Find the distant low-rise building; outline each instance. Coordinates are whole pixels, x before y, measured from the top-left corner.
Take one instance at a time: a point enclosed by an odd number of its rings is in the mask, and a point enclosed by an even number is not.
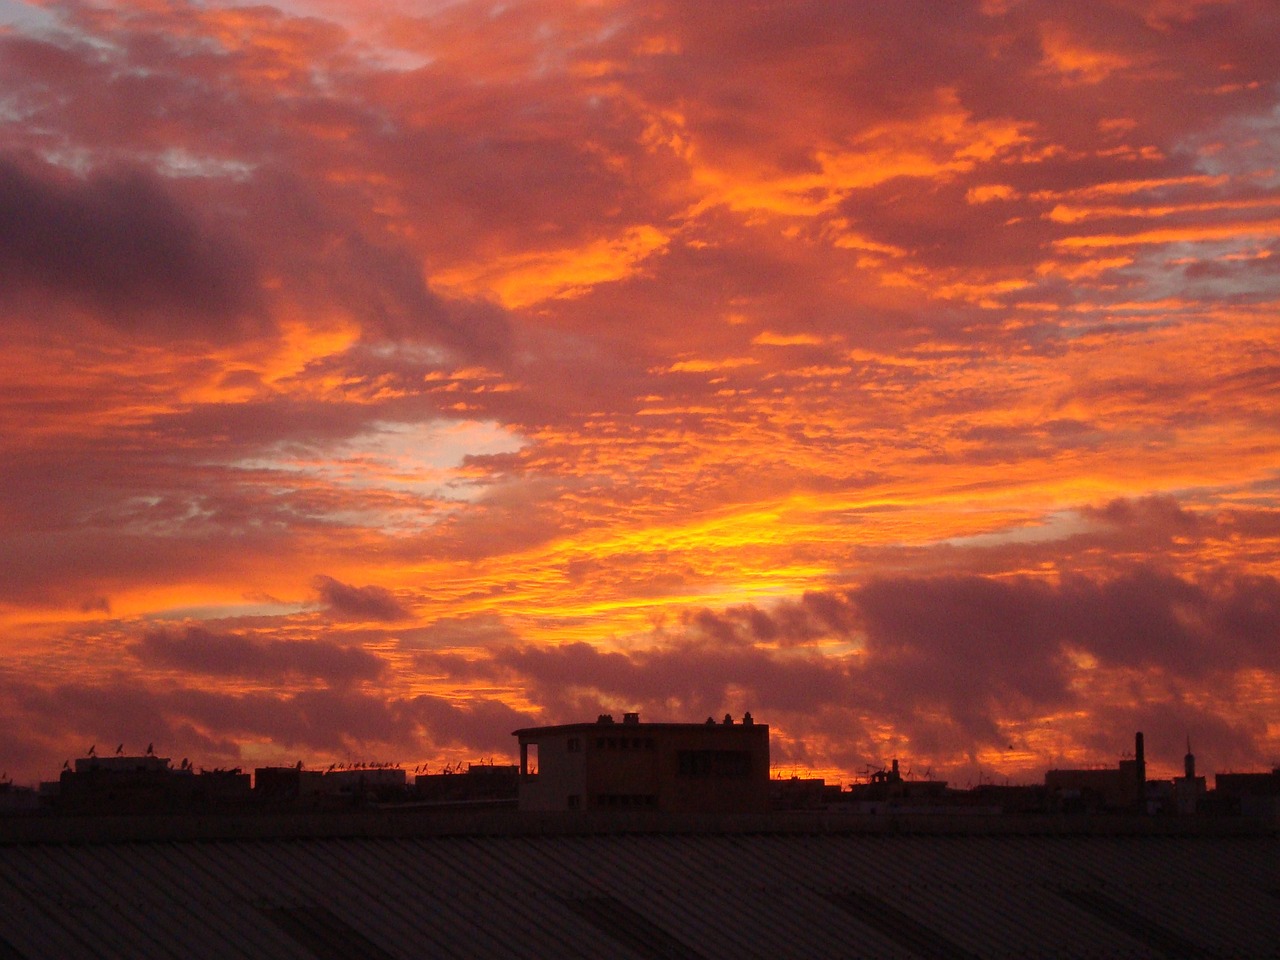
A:
[[[407,776],[404,770],[398,767],[382,767],[358,768],[326,772],[321,782],[322,791],[327,795],[349,798],[355,801],[382,801],[405,800],[407,793]]]
[[[1268,773],[1219,773],[1215,775],[1215,791],[1219,804],[1225,806],[1228,812],[1241,814],[1245,816],[1280,817],[1280,765]]]
[[[1121,760],[1116,768],[1104,769],[1057,769],[1047,771],[1044,782],[1046,788],[1061,805],[1068,808],[1141,811],[1145,809],[1146,787],[1146,770],[1143,733],[1135,734],[1135,757]]]
[[[267,805],[288,805],[313,803],[323,792],[324,771],[304,769],[301,765],[283,767],[261,767],[254,770],[254,800]]]
[[[849,798],[861,812],[884,812],[897,808],[918,808],[935,806],[943,802],[948,795],[946,780],[916,780],[904,778],[901,773],[898,759],[893,759],[889,769],[873,771],[867,783],[857,783],[850,786]]]
[[[497,765],[491,764],[469,764],[466,771],[419,775],[415,777],[414,786],[416,796],[419,801],[443,805],[512,803],[516,801],[519,792],[520,770],[519,765]]]
[[[149,751],[143,756],[119,755],[100,757],[93,754],[76,760],[74,766],[63,770],[56,790],[48,791],[51,801],[61,809],[84,812],[130,812],[169,811],[222,806],[247,801],[251,795],[250,776],[238,769],[197,772],[185,759],[176,769],[169,758],[157,756]]]
[[[315,807],[356,805],[369,801],[379,802],[402,801],[408,799],[407,775],[402,768],[395,766],[356,766],[323,770],[306,770],[300,763],[293,767],[265,767],[255,769],[254,792],[256,801],[270,805],[298,805]]]
[[[32,812],[38,808],[39,802],[39,795],[36,790],[16,785],[10,781],[0,779],[0,814],[6,814]]]
[[[620,724],[604,714],[595,722],[514,730],[520,749],[519,809],[523,811],[592,810],[646,810],[676,813],[763,813],[769,809],[769,726],[754,723],[749,713],[738,724],[728,715],[719,723],[710,718],[704,723],[641,723],[638,714],[628,713]]]
[[[827,784],[823,778],[802,778],[794,775],[785,779],[774,779],[770,781],[770,810],[779,811],[823,810],[840,803],[842,799],[842,787],[838,784]]]

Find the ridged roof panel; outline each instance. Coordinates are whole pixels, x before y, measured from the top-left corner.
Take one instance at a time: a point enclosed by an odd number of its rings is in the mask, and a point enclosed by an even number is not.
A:
[[[1275,837],[1184,837],[603,834],[584,836],[518,836],[16,845],[0,847],[0,958],[54,957],[333,958],[357,953],[371,958],[474,957],[690,958],[877,957],[1273,956],[1280,939],[1280,851]]]

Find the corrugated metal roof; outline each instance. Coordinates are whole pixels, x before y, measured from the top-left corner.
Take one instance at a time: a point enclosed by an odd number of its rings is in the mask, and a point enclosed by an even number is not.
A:
[[[1280,852],[1276,835],[1228,837],[783,834],[656,834],[191,841],[0,846],[0,960],[59,958],[349,958],[493,957],[733,960],[782,957],[1280,957]]]

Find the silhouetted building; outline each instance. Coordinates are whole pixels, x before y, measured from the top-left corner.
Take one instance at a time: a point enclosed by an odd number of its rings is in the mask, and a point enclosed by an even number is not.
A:
[[[194,772],[184,767],[176,772],[171,768],[169,759],[152,755],[99,757],[92,755],[75,760],[74,768],[61,772],[57,803],[62,809],[107,812],[130,812],[170,807],[189,801],[194,783]]]
[[[770,781],[770,810],[779,811],[822,810],[840,802],[842,798],[840,784],[828,784],[822,778],[803,778],[794,776],[784,779],[775,779]]]
[[[106,757],[90,756],[75,760],[74,769],[63,770],[56,791],[49,791],[58,808],[74,811],[118,813],[125,812],[171,811],[221,806],[244,802],[251,797],[251,777],[237,769],[196,772],[185,760],[178,768],[172,767],[169,758],[157,756],[150,752],[142,756],[115,755]]]
[[[37,809],[39,805],[39,795],[36,790],[16,785],[10,781],[0,781],[0,814],[31,812]]]
[[[871,773],[868,783],[858,783],[851,785],[849,792],[850,799],[864,812],[874,812],[902,807],[931,806],[940,803],[947,794],[947,781],[930,779],[922,780],[905,779],[901,774],[898,759],[893,759],[889,770],[882,769]]]
[[[1135,758],[1120,760],[1117,769],[1069,769],[1048,771],[1045,776],[1045,786],[1058,800],[1064,808],[1145,811],[1146,787],[1146,771],[1143,733],[1135,734]]]
[[[754,723],[749,713],[737,724],[727,714],[723,723],[641,723],[638,714],[628,713],[621,724],[604,714],[596,722],[514,730],[520,749],[519,808],[523,811],[586,810],[652,810],[683,813],[760,813],[768,810],[770,785],[768,725]]]
[[[1215,786],[1216,800],[1229,811],[1247,816],[1280,817],[1280,765],[1268,773],[1215,773]]]
[[[259,802],[270,805],[312,804],[322,795],[324,772],[317,770],[306,770],[300,766],[256,768],[254,772],[254,795]]]
[[[1175,812],[1181,815],[1190,815],[1198,812],[1207,793],[1206,780],[1203,776],[1197,776],[1195,758],[1188,738],[1187,751],[1184,757],[1184,776],[1174,779],[1172,783],[1172,802]]]
[[[516,802],[519,793],[520,769],[518,765],[470,764],[465,772],[446,772],[416,776],[414,786],[418,800],[429,803],[454,804]]]
[[[408,800],[407,776],[402,768],[390,766],[353,766],[349,768],[321,770],[306,770],[301,763],[293,767],[268,767],[255,769],[254,794],[259,802],[270,805],[285,805],[294,804],[306,807],[341,807],[370,802],[387,802]]]
[[[1048,808],[1047,789],[1042,785],[1017,785],[984,783],[965,791],[954,791],[950,793],[950,801],[958,807],[983,808],[1005,814],[1032,814],[1045,812]]]
[[[224,770],[199,770],[192,779],[191,803],[195,808],[208,807],[213,808],[245,804],[253,799],[251,776],[238,768]]]
[[[371,801],[384,802],[407,799],[407,777],[404,769],[393,767],[382,767],[358,768],[325,772],[320,786],[325,795],[348,799],[357,802]]]

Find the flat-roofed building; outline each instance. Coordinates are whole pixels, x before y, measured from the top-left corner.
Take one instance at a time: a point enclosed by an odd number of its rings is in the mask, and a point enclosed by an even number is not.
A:
[[[1249,816],[1280,818],[1280,766],[1276,766],[1270,773],[1219,773],[1215,775],[1216,794],[1220,809]]]
[[[1054,769],[1046,772],[1044,784],[1047,790],[1060,801],[1075,801],[1085,808],[1097,808],[1113,810],[1145,810],[1146,770],[1143,734],[1139,731],[1135,736],[1135,756],[1131,759],[1121,760],[1115,769]]]
[[[762,813],[769,808],[769,726],[755,723],[748,713],[737,724],[727,715],[722,722],[688,723],[641,723],[638,714],[628,713],[620,724],[604,714],[595,722],[531,728],[514,731],[520,750],[519,810],[526,811],[603,810],[651,810],[672,813]]]

